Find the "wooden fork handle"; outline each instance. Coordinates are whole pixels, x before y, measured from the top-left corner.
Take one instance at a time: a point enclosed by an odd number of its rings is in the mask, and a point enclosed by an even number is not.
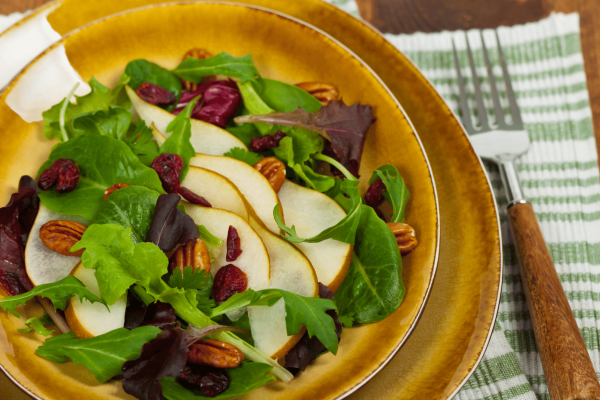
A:
[[[521,275],[537,343],[551,400],[583,400],[600,399],[600,385],[585,345],[559,279],[532,206],[526,202],[520,202],[508,207],[507,214],[517,253]]]

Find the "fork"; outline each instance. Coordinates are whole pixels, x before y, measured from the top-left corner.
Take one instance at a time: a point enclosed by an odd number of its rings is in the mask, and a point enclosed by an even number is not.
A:
[[[600,385],[581,334],[578,328],[555,268],[532,206],[524,197],[515,167],[515,160],[528,151],[530,144],[529,137],[524,127],[498,36],[496,31],[499,57],[509,105],[512,123],[507,123],[500,101],[495,79],[482,33],[480,32],[482,47],[491,93],[495,118],[494,125],[489,122],[471,49],[467,38],[467,52],[473,81],[478,123],[478,128],[473,125],[469,108],[465,83],[461,73],[459,58],[453,41],[453,49],[460,93],[461,120],[478,155],[483,159],[497,164],[508,201],[506,211],[517,254],[521,277],[550,396],[554,400],[578,400],[600,399]]]

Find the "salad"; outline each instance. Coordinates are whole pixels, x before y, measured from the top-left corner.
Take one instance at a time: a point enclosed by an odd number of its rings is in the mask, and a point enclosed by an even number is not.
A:
[[[201,49],[191,49],[173,71],[143,59],[130,61],[116,86],[110,89],[91,77],[89,94],[72,98],[77,85],[66,98],[43,113],[45,138],[56,142],[47,160],[42,164],[35,179],[24,175],[6,207],[0,209],[0,284],[8,295],[0,301],[0,307],[19,319],[26,301],[39,302],[45,313],[26,319],[23,332],[47,337],[35,354],[56,363],[73,362],[90,370],[99,383],[120,379],[124,391],[139,399],[235,398],[278,379],[289,383],[323,352],[337,353],[344,328],[380,321],[398,309],[404,297],[400,257],[418,246],[414,228],[403,222],[409,191],[395,165],[383,165],[367,177],[369,186],[363,196],[359,190],[359,167],[367,133],[375,119],[370,105],[345,105],[335,85],[310,81],[294,85],[262,77],[249,55],[237,58],[223,52],[214,56]],[[385,201],[389,212],[379,210]]]

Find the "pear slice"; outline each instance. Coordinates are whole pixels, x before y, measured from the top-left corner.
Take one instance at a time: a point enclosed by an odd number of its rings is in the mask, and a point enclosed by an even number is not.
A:
[[[319,290],[316,273],[307,257],[290,243],[271,232],[251,213],[249,222],[264,242],[270,258],[271,276],[269,287],[285,290],[306,297],[313,297],[318,296]],[[282,358],[303,336],[304,330],[295,335],[287,336],[284,301],[280,300],[272,307],[255,306],[247,308],[255,347],[274,359]]]
[[[42,284],[55,282],[67,277],[80,260],[80,257],[74,256],[64,256],[55,251],[50,249],[43,244],[39,236],[39,231],[42,225],[51,220],[65,220],[74,221],[82,224],[88,226],[89,222],[84,218],[79,216],[62,214],[50,210],[41,203],[37,216],[30,233],[24,253],[26,270],[30,280],[36,286]]]
[[[194,119],[191,119],[191,143],[196,151],[204,154],[217,155],[222,155],[231,149],[235,147],[247,148],[243,142],[225,130],[206,122]],[[139,97],[134,90],[127,86],[127,93],[132,102],[134,108],[140,117],[149,127],[153,123],[160,132],[165,132],[168,125],[176,116],[161,108],[146,102]]]
[[[229,211],[234,213],[248,221],[248,214],[243,196],[234,184],[226,178],[212,171],[194,166],[190,166],[189,170],[184,180],[181,185],[189,189],[193,192],[205,198],[213,207]]]
[[[199,225],[203,225],[215,236],[224,241],[221,253],[211,264],[211,272],[214,277],[220,268],[228,264],[233,264],[245,273],[248,279],[248,287],[258,291],[269,287],[270,271],[270,260],[265,246],[260,237],[247,221],[232,212],[220,209],[203,207],[188,203],[184,203],[187,214]],[[242,252],[236,260],[231,262],[226,261],[226,244],[229,226],[233,226],[237,230],[240,240],[240,247]]]
[[[239,190],[258,216],[268,229],[279,235],[280,231],[273,217],[273,210],[276,204],[279,204],[279,199],[277,194],[273,189],[267,179],[257,170],[244,162],[228,157],[196,153],[198,154],[190,160],[190,165],[207,169],[215,172],[230,180]],[[153,131],[154,137],[160,146],[166,139],[157,127]],[[280,214],[283,221],[283,208],[280,206]]]
[[[110,313],[104,305],[98,302],[92,303],[85,299],[82,301],[76,296],[72,297],[65,312],[66,319],[69,326],[77,338],[88,338],[101,335],[115,329],[124,327],[127,302],[127,295],[125,294],[116,300],[114,304],[109,306]],[[95,274],[95,270],[86,268],[80,262],[71,273],[84,284],[86,288],[96,295],[101,296]]]
[[[315,190],[300,186],[286,179],[278,194],[282,206],[285,210],[287,226],[295,226],[297,234],[301,237],[311,237],[338,223],[346,214],[342,207],[333,199]],[[318,281],[329,287],[334,293],[340,286],[348,271],[354,246],[333,239],[329,239],[318,243],[299,243],[295,244],[307,257],[311,262],[316,272]]]

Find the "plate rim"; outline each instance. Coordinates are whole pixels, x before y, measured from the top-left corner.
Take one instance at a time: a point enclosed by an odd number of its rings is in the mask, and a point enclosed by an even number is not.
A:
[[[427,288],[413,321],[401,341],[375,369],[359,382],[336,397],[336,400],[344,399],[360,389],[387,365],[399,351],[410,337],[420,320],[430,297],[439,264],[441,229],[439,200],[432,168],[426,151],[418,133],[408,115],[398,100],[380,76],[358,55],[339,40],[321,29],[305,21],[282,12],[261,6],[225,0],[179,0],[145,5],[105,16],[89,22],[68,32],[45,49],[18,72],[4,88],[0,89],[0,97],[15,85],[18,80],[30,67],[47,54],[62,44],[71,36],[91,26],[112,18],[145,10],[161,7],[200,4],[215,4],[253,9],[275,15],[315,31],[341,48],[359,62],[379,83],[386,91],[409,125],[425,159],[431,183],[436,213],[435,254]],[[42,5],[0,34],[0,37],[18,25],[24,24],[40,13],[51,7],[59,8],[63,0],[53,0],[46,4]],[[37,400],[44,400],[27,389],[20,383],[0,363],[0,370],[27,395]],[[325,5],[330,6],[362,22],[357,18],[333,5],[322,1]],[[371,29],[387,42],[383,36],[373,28]],[[499,302],[497,301],[494,317],[495,320]],[[421,71],[410,61],[412,65],[421,73]],[[498,216],[496,204],[494,198],[494,205]],[[487,182],[489,187],[489,178]]]

